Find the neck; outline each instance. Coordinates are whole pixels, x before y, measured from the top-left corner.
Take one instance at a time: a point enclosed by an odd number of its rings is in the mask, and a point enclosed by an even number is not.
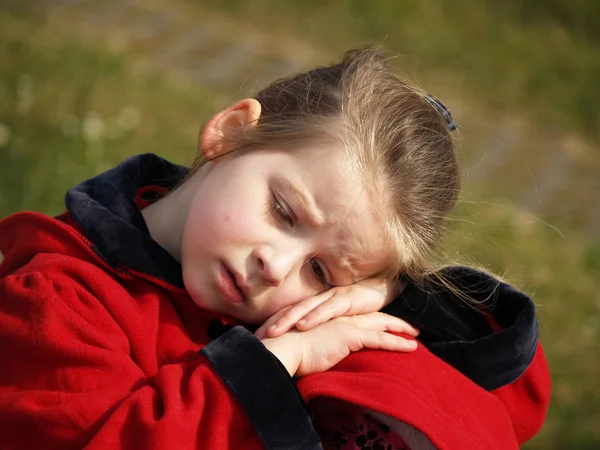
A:
[[[202,167],[198,172],[176,189],[164,197],[152,204],[142,210],[142,214],[145,220],[151,236],[159,244],[173,256],[177,261],[181,262],[181,245],[183,230],[188,212],[198,181],[203,178],[206,167]]]

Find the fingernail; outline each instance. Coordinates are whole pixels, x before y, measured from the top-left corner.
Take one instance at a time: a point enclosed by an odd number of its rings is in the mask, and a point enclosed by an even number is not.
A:
[[[276,324],[273,325],[269,327],[269,331],[275,331],[277,329],[278,325]]]
[[[300,325],[304,325],[308,322],[307,321],[306,319],[301,319],[297,322],[299,326]]]
[[[413,349],[415,349],[417,346],[417,342],[412,340],[411,340],[407,342],[407,347]]]

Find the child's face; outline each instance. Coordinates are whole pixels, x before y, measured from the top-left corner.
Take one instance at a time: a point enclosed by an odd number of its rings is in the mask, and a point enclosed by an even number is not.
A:
[[[189,181],[197,184],[183,230],[181,258],[185,285],[193,299],[200,307],[232,316],[249,323],[261,323],[283,307],[296,303],[333,285],[349,284],[382,271],[390,260],[390,248],[383,232],[384,215],[381,211],[381,201],[363,187],[363,183],[338,148],[309,148],[295,151],[253,151],[231,155],[200,171]],[[309,208],[315,217],[311,218]]]

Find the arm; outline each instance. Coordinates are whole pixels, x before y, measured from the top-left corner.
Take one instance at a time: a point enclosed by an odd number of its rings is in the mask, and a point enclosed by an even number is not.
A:
[[[43,275],[39,271],[5,277],[0,282],[0,431],[3,449],[54,448],[192,449],[201,448],[320,448],[320,444],[292,380],[274,356],[250,333],[240,328],[235,328],[207,346],[196,356],[192,355],[184,361],[161,365],[152,375],[135,360],[128,336],[112,316],[93,295],[61,274]],[[277,426],[275,440],[269,433]]]

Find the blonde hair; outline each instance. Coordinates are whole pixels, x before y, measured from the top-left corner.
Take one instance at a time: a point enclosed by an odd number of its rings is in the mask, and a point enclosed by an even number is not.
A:
[[[226,138],[235,143],[234,152],[262,148],[297,148],[308,143],[340,143],[357,166],[367,185],[382,195],[389,217],[384,229],[395,248],[395,261],[385,275],[392,276],[402,274],[418,282],[431,272],[429,261],[432,253],[443,235],[445,218],[455,205],[460,189],[460,171],[456,151],[456,145],[442,111],[431,104],[427,93],[393,72],[380,52],[374,48],[347,51],[340,62],[276,81],[255,95],[263,108],[257,124]],[[205,162],[200,155],[194,163],[193,172]]]

